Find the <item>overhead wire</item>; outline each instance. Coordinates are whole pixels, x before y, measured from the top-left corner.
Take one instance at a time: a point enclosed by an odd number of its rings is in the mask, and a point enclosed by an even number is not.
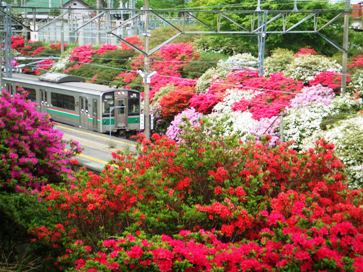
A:
[[[220,82],[213,82],[210,84],[216,86],[214,85],[225,87],[238,88],[242,90],[251,90],[263,92],[268,92],[280,94],[284,94],[295,95],[297,92],[286,91],[273,89],[261,88],[246,86],[242,84],[236,84]],[[188,80],[192,81],[197,82],[197,79],[191,79],[175,76],[166,75],[160,74],[156,74],[161,77]],[[110,68],[107,66],[96,64],[82,62],[78,62],[85,65],[89,65],[104,68]],[[139,71],[135,70],[126,69],[118,68],[113,68],[113,70],[125,71],[128,72],[136,73]],[[112,83],[114,81],[107,81],[108,83]],[[143,86],[141,84],[137,86]],[[93,78],[89,78],[87,79],[91,79]],[[127,85],[129,84],[124,84]]]

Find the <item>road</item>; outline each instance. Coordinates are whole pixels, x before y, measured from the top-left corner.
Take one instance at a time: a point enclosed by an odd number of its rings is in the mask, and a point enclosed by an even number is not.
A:
[[[108,135],[81,129],[75,127],[62,124],[56,123],[55,128],[61,131],[64,135],[64,140],[73,140],[78,141],[83,149],[83,151],[77,158],[81,165],[86,166],[88,169],[98,171],[100,172],[104,167],[112,158],[112,152],[116,152],[118,150],[127,150],[134,151],[136,150],[136,146],[134,142],[124,139],[112,136],[111,135],[111,139]]]

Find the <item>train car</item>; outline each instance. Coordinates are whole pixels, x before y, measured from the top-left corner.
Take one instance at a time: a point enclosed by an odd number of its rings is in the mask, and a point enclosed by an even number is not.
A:
[[[48,73],[41,76],[28,75],[24,74],[13,74],[12,77],[4,77],[3,81],[7,90],[14,94],[20,87],[27,91],[29,99],[37,103],[38,110],[50,114],[51,118],[55,121],[103,133],[112,131],[121,133],[128,131],[136,131],[140,130],[140,92],[132,90],[111,88],[107,86],[82,82],[81,78],[64,74],[56,73]]]

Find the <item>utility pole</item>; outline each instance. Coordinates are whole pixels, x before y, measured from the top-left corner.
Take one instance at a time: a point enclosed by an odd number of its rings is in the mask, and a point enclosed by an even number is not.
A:
[[[61,34],[60,32],[61,36],[61,54],[65,53],[64,52],[64,16],[62,16],[61,21]],[[61,0],[61,11],[63,14],[63,8],[64,2],[65,1]]]
[[[100,34],[100,29],[101,21],[99,17],[97,20],[97,26],[96,43],[98,45],[100,45],[101,41]],[[97,12],[96,10],[97,17],[99,15],[100,11],[99,11],[101,7],[101,0],[97,0],[96,5]]]
[[[150,83],[151,79],[150,74],[150,58],[148,54],[149,53],[150,40],[149,23],[149,0],[144,0],[144,13],[145,25],[144,23],[145,28],[144,31],[145,31],[144,35],[145,39],[144,45],[144,49],[147,54],[145,55],[144,56],[144,125],[145,123],[144,130],[145,135],[149,140],[150,138],[150,99],[149,95],[150,91]]]
[[[107,14],[107,28],[108,28],[107,32],[111,31],[112,29],[112,14],[111,10],[113,7],[113,2],[112,0],[108,0],[107,5],[107,6],[109,10]],[[111,45],[112,41],[111,36],[109,39],[109,42]],[[109,36],[107,34],[107,40]]]
[[[11,12],[11,7],[8,3],[4,8],[5,13],[4,18],[4,52],[3,50],[4,58],[4,72],[5,76],[10,77],[12,77],[12,55],[11,46],[12,26],[12,21],[10,16]]]
[[[294,0],[294,4],[293,11],[296,12],[298,11],[297,2],[297,0]]]
[[[258,0],[257,5],[255,12],[257,12],[258,16],[258,30],[259,28],[257,39],[258,37],[258,72],[259,76],[263,76],[264,74],[264,56],[265,52],[266,34],[266,23],[267,11],[263,11],[261,8],[261,0]]]
[[[343,42],[342,64],[342,77],[341,88],[342,93],[346,93],[347,77],[347,66],[348,60],[349,40],[349,18],[350,4],[350,0],[346,0],[345,3],[344,23]]]

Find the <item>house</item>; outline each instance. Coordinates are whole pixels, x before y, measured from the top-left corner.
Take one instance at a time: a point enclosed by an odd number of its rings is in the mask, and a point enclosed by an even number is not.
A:
[[[363,2],[358,2],[360,3],[353,4],[352,7],[352,12],[351,16],[352,18],[352,22],[351,26],[353,30],[359,31],[363,31]]]
[[[43,1],[35,0],[26,0],[24,7],[36,7],[35,20],[42,20],[47,19],[58,16],[62,12],[59,8],[68,8],[72,10],[72,16],[76,18],[86,17],[90,17],[90,12],[88,9],[91,7],[84,2],[85,1],[79,0],[47,0]],[[32,12],[28,12],[27,17],[33,19],[34,15]],[[67,14],[65,18],[68,16]],[[63,7],[62,5],[63,2]]]

